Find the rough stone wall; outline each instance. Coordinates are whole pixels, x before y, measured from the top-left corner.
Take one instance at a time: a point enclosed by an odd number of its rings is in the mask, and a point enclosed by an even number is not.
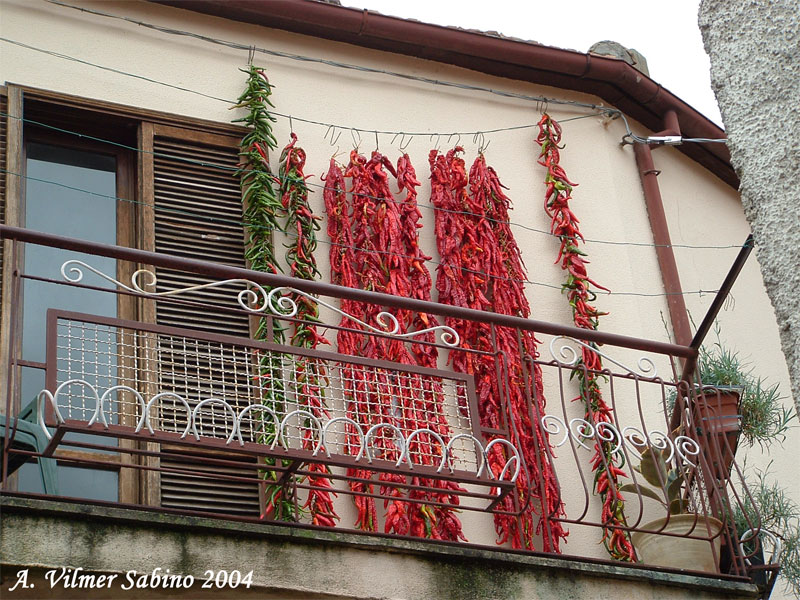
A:
[[[706,50],[711,60],[711,78],[728,136],[733,164],[741,180],[741,193],[745,214],[753,230],[763,277],[779,323],[782,346],[790,373],[795,406],[800,414],[800,250],[800,112],[796,108],[800,95],[800,11],[797,0],[701,0],[699,22]]]

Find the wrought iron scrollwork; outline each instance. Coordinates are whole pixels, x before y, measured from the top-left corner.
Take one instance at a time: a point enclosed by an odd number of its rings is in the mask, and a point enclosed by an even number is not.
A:
[[[80,260],[72,259],[63,263],[60,270],[64,280],[77,284],[83,280],[85,269],[124,290],[150,297],[172,297],[190,292],[233,285],[241,285],[245,287],[237,293],[237,302],[242,309],[255,314],[263,314],[268,312],[277,317],[293,318],[298,312],[297,304],[292,296],[302,296],[343,316],[351,321],[372,332],[408,340],[430,333],[438,333],[440,342],[447,347],[457,347],[460,343],[460,337],[454,329],[445,324],[405,333],[400,333],[400,323],[392,313],[385,311],[380,312],[375,316],[378,326],[372,325],[356,318],[337,307],[318,298],[314,295],[292,287],[284,286],[273,288],[268,292],[262,285],[247,279],[229,279],[177,289],[158,292],[153,291],[157,284],[157,278],[154,272],[145,269],[137,270],[131,277],[131,285],[126,285],[113,277]]]
[[[541,418],[541,423],[545,431],[552,436],[561,436],[560,440],[552,442],[555,447],[563,446],[570,438],[582,448],[589,450],[591,449],[583,442],[594,439],[614,445],[611,454],[619,454],[625,449],[640,455],[642,450],[648,447],[669,453],[664,459],[668,462],[676,456],[683,462],[693,468],[697,465],[689,458],[699,456],[701,449],[697,442],[689,437],[681,435],[672,438],[659,430],[649,430],[646,435],[642,430],[632,426],[624,427],[621,433],[613,424],[602,422],[595,425],[582,418],[573,418],[567,423],[556,415],[546,415]]]
[[[110,428],[105,413],[104,400],[116,391],[131,391],[137,399],[141,412],[134,432],[139,434],[146,428],[150,435],[156,435],[151,420],[152,408],[166,397],[180,403],[185,410],[186,424],[180,437],[183,439],[191,432],[198,443],[203,435],[199,422],[203,407],[221,406],[231,423],[231,432],[226,434],[226,446],[238,440],[240,447],[245,443],[242,434],[242,422],[248,413],[260,411],[269,415],[275,427],[275,436],[268,447],[272,451],[280,441],[285,448],[290,444],[287,432],[291,418],[296,416],[308,421],[316,434],[316,441],[311,456],[315,457],[323,451],[329,459],[328,437],[332,424],[342,422],[348,424],[361,443],[354,460],[359,461],[365,458],[367,463],[371,463],[376,457],[369,442],[381,428],[391,430],[394,435],[392,442],[398,451],[397,468],[405,463],[412,471],[415,466],[409,447],[416,438],[426,435],[434,439],[441,449],[441,457],[436,469],[440,473],[446,466],[454,473],[454,443],[461,439],[469,439],[473,443],[478,460],[476,467],[476,476],[481,477],[486,470],[490,479],[515,483],[523,467],[519,451],[511,442],[502,438],[496,438],[485,444],[470,434],[458,434],[447,442],[435,431],[425,428],[418,428],[405,433],[392,423],[385,422],[372,425],[366,433],[356,421],[345,417],[324,420],[306,410],[294,410],[280,418],[273,410],[263,405],[251,404],[238,411],[224,399],[213,397],[203,399],[192,408],[187,399],[174,392],[158,392],[146,402],[140,393],[126,386],[115,386],[109,389],[101,396],[93,385],[83,380],[73,379],[60,384],[52,394],[49,390],[42,390],[37,397],[38,403],[39,424],[48,440],[52,437],[44,421],[44,402],[49,400],[59,424],[66,422],[58,407],[59,398],[69,386],[78,385],[88,390],[88,396],[95,399],[95,407],[92,417],[86,423],[87,428],[99,423],[105,429]],[[500,473],[496,475],[484,468],[488,460],[488,454],[496,444],[503,446],[508,457]]]
[[[597,348],[568,336],[557,336],[552,339],[549,346],[551,354],[555,361],[560,365],[566,367],[573,367],[578,364],[580,357],[579,353],[571,346],[566,341],[589,350],[602,357],[606,360],[620,367],[629,373],[638,377],[653,379],[657,377],[657,370],[656,366],[652,360],[644,356],[639,358],[638,363],[639,371],[632,369],[611,357]],[[555,346],[557,342],[562,342],[562,345],[556,350]]]

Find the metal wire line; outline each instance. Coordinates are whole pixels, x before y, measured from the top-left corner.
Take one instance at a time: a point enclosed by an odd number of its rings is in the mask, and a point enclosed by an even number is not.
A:
[[[620,113],[618,109],[610,108],[597,104],[535,96],[505,91],[479,86],[435,79],[369,67],[280,51],[230,41],[183,30],[174,29],[142,21],[128,17],[72,5],[58,0],[45,0],[52,4],[77,10],[99,16],[116,19],[171,35],[188,37],[238,50],[253,51],[272,56],[304,62],[316,63],[343,69],[383,75],[440,86],[488,93],[504,97],[519,99],[545,104],[569,105],[612,113]],[[361,130],[371,132],[375,130]]]
[[[263,225],[250,223],[233,219],[213,217],[175,208],[157,207],[152,203],[137,200],[122,198],[79,188],[61,183],[16,173],[5,169],[0,169],[1,172],[29,180],[64,188],[103,198],[156,208],[160,211],[188,216],[201,220],[238,226],[265,229]],[[609,292],[596,290],[592,293],[599,294],[621,296],[660,297],[676,295],[700,295],[716,293],[717,290],[704,290],[677,292],[653,293],[627,292]],[[518,279],[488,273],[463,267],[458,267],[463,271],[506,281],[518,281],[531,285],[553,289],[563,290],[563,286],[534,281],[527,279]],[[366,248],[337,243],[329,240],[317,239],[318,243],[370,253],[407,258],[408,255],[370,248]],[[422,261],[437,265],[446,264],[428,257]],[[287,237],[295,239],[299,236],[295,232],[281,231]],[[272,228],[266,228],[272,232]]]
[[[174,29],[119,15],[72,5],[58,0],[45,0],[52,4],[107,18],[116,19],[167,34],[188,37],[238,50],[246,50],[250,53],[257,52],[272,56],[305,62],[317,63],[338,68],[390,76],[407,80],[471,91],[478,91],[505,97],[535,102],[546,107],[548,104],[567,105],[596,110],[602,114],[620,116],[624,121],[628,137],[640,143],[652,143],[646,138],[633,133],[623,112],[618,109],[594,103],[589,103],[509,92],[486,87],[441,80],[348,63],[268,49],[234,42],[183,30]],[[681,138],[681,142],[710,143],[727,143],[728,139],[696,138]],[[403,133],[368,129],[355,129],[364,132],[373,132],[377,134],[396,134]],[[301,121],[323,125],[327,124],[296,118]],[[406,135],[427,135],[424,133],[406,133]],[[503,128],[498,130],[488,130],[483,133],[507,130]],[[570,119],[560,121],[565,122]]]
[[[177,156],[166,153],[142,149],[122,143],[84,134],[34,120],[16,116],[0,111],[0,116],[4,116],[67,134],[123,148],[143,154],[148,154],[181,162],[233,172],[240,171],[237,167],[216,164],[181,156]],[[663,247],[687,249],[725,249],[740,248],[740,245],[721,245],[657,244],[642,242],[629,242],[592,239],[588,238],[582,241],[589,243],[642,247]],[[558,238],[555,233],[511,221],[502,221],[467,211],[460,211],[436,207],[425,204],[417,204],[423,209],[484,218],[488,221],[516,227],[531,232]],[[404,201],[393,198],[382,198],[359,194],[367,199],[387,201],[403,205]],[[307,186],[325,190],[333,189],[321,184],[304,181]],[[276,179],[289,181],[293,179],[287,176],[273,175]],[[593,114],[580,117],[575,117],[572,119],[584,118]]]
[[[331,123],[285,114],[272,110],[271,115],[287,119],[328,128],[326,139],[331,130],[336,130],[385,135],[416,137],[426,137],[440,139],[445,138],[449,139],[455,136],[476,136],[481,134],[494,133],[527,129],[537,127],[535,123],[494,128],[479,131],[427,132],[415,132],[362,128]],[[181,91],[191,93],[206,98],[232,105],[234,101],[207,94],[199,91],[128,72],[118,69],[101,65],[57,52],[33,46],[0,36],[1,41],[58,58],[97,68]],[[559,120],[560,123],[612,113],[616,114],[616,109],[597,107],[598,112]]]

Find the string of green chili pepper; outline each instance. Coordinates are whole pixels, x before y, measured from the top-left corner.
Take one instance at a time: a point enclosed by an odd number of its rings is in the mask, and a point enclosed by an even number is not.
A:
[[[569,206],[572,189],[576,184],[570,181],[560,163],[559,144],[561,140],[561,126],[546,113],[540,121],[537,142],[541,148],[539,163],[547,168],[545,202],[544,208],[551,220],[551,232],[560,238],[561,242],[556,261],[567,274],[567,281],[563,286],[573,313],[575,327],[596,330],[599,324],[599,317],[607,313],[599,312],[592,304],[596,296],[589,290],[589,285],[606,290],[587,276],[585,253],[578,248],[583,239],[576,216]],[[619,491],[619,477],[628,477],[623,470],[624,460],[621,453],[613,453],[613,444],[596,439],[591,465],[594,474],[594,489],[602,498],[603,543],[612,558],[623,561],[636,561],[635,553],[627,532],[620,528],[626,526],[623,497]],[[583,348],[581,357],[572,373],[579,381],[586,419],[596,425],[603,423],[613,424],[612,409],[604,402],[597,372],[603,369],[600,356],[590,349]]]
[[[249,129],[240,143],[240,167],[236,173],[240,179],[244,207],[243,218],[248,236],[245,257],[251,269],[266,272],[277,273],[280,269],[275,256],[273,232],[282,230],[281,221],[285,214],[280,198],[276,194],[274,184],[280,184],[270,169],[268,152],[277,148],[271,125],[276,119],[270,114],[272,87],[264,71],[251,64],[244,72],[248,75],[246,88],[232,108],[246,110],[245,116],[232,121],[246,125]],[[284,412],[285,392],[280,374],[280,359],[272,353],[265,353],[259,357],[259,374],[254,378],[262,392],[262,403],[278,414]],[[277,485],[278,475],[274,467],[277,460],[266,457],[263,475],[269,483],[266,487],[266,502],[262,518],[293,520],[294,503],[284,487]],[[284,330],[277,322],[273,328],[273,340],[268,340],[267,318],[261,318],[255,334],[256,339],[284,343]],[[271,445],[277,434],[273,420],[264,420],[260,442]]]

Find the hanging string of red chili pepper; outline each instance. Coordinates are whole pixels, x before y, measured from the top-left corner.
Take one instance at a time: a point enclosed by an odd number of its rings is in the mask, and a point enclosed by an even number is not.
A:
[[[367,159],[354,149],[344,175],[351,180],[351,205],[350,234],[353,246],[352,255],[353,275],[350,285],[357,288],[379,291],[381,287],[382,275],[381,255],[375,253],[374,241],[369,223],[377,210],[372,192],[371,178],[367,170]],[[362,368],[349,365],[344,372],[347,400],[346,415],[359,424],[364,431],[381,421],[379,411],[381,393],[387,393],[386,379],[378,373],[370,374]],[[374,491],[371,471],[361,468],[349,468],[348,472],[350,489],[357,494],[354,498],[357,510],[356,527],[369,531],[377,531],[377,512],[374,499],[370,496]],[[377,357],[383,354],[384,339],[369,335],[340,331],[337,337],[339,352],[368,357]],[[375,305],[360,303],[349,303],[353,316],[364,322],[374,323],[379,310]],[[377,435],[380,451],[385,449],[385,438]],[[352,321],[343,316],[341,326],[353,325]],[[357,440],[351,440],[351,450],[356,447]]]
[[[509,229],[499,229],[496,223],[488,220],[504,214],[507,220],[508,201],[494,172],[480,155],[474,163],[468,180],[465,162],[458,156],[464,149],[457,147],[443,155],[433,150],[429,157],[432,185],[432,202],[436,208],[436,237],[441,260],[437,281],[440,302],[480,310],[490,310],[527,317],[530,311],[522,286],[525,275],[518,249]],[[557,515],[562,509],[558,500],[557,483],[547,460],[541,470],[538,466],[542,449],[549,449],[549,443],[539,427],[534,427],[523,391],[527,382],[518,340],[515,332],[506,328],[493,329],[485,323],[449,319],[447,324],[457,329],[461,335],[463,348],[481,351],[487,354],[453,350],[450,357],[455,369],[475,376],[481,423],[484,427],[501,428],[506,421],[500,393],[508,398],[508,405],[519,435],[517,441],[529,470],[528,476],[523,472],[517,480],[517,503],[524,509],[519,519],[506,515],[494,515],[499,544],[511,541],[512,547],[533,549],[535,534],[542,533],[544,550],[558,551],[560,539],[566,535],[556,523],[543,531],[535,522],[534,510]],[[488,460],[489,467],[498,476],[508,457],[496,445]],[[541,412],[544,404],[540,371],[531,372],[537,407]],[[533,358],[537,356],[535,338],[526,335],[523,339],[525,352]],[[498,377],[496,356],[505,356],[506,378]],[[514,511],[514,501],[510,496],[504,500],[503,510]],[[529,476],[535,485],[529,486]],[[470,181],[470,195],[466,190]]]
[[[575,327],[594,330],[598,329],[599,317],[607,313],[599,312],[592,304],[596,298],[589,285],[606,290],[588,277],[584,252],[579,249],[579,243],[584,240],[578,225],[579,221],[569,206],[572,189],[576,184],[570,181],[560,163],[559,144],[561,140],[561,126],[546,113],[540,121],[537,142],[541,148],[539,163],[547,168],[545,202],[544,208],[551,220],[551,232],[562,240],[556,261],[567,274],[567,280],[563,287],[572,308]],[[628,477],[622,469],[624,459],[621,454],[613,452],[613,443],[596,441],[591,464],[594,474],[594,490],[603,498],[602,518],[604,525],[603,544],[614,559],[625,561],[636,561],[635,553],[625,529],[624,499],[619,490],[619,477]],[[599,383],[600,376],[597,372],[602,369],[601,356],[590,349],[583,348],[581,358],[573,372],[581,386],[580,398],[584,404],[586,413],[585,418],[596,426],[602,423],[613,424],[612,411],[603,398]],[[596,348],[595,343],[588,343],[592,347]]]
[[[522,332],[519,340],[516,330],[499,326],[496,331],[498,349],[503,353],[507,362],[507,388],[505,392],[516,426],[512,429],[517,432],[519,448],[529,471],[519,486],[519,501],[522,506],[529,502],[528,493],[537,501],[520,518],[522,529],[522,538],[526,548],[532,549],[533,533],[542,534],[542,550],[546,552],[560,552],[560,540],[567,536],[559,521],[549,521],[545,530],[542,515],[557,517],[564,514],[555,473],[545,454],[551,452],[549,437],[540,425],[540,418],[546,413],[541,368],[534,360],[538,357],[538,342],[532,332]],[[494,312],[528,318],[531,312],[523,284],[527,277],[520,251],[509,225],[510,199],[504,194],[502,185],[494,169],[486,164],[483,154],[479,154],[470,170],[470,190],[474,205],[478,203],[485,208],[485,213],[493,231],[496,245],[492,253],[492,275],[489,292]],[[535,406],[529,411],[525,389],[530,390],[531,400]],[[540,515],[534,531],[534,512]],[[531,359],[526,366],[522,364],[525,355]]]
[[[344,173],[332,157],[327,174],[322,178],[326,185],[323,195],[328,219],[327,232],[332,242],[330,252],[331,276],[332,283],[360,289],[359,276],[356,270],[356,263],[353,221],[354,217],[348,200]],[[368,384],[365,371],[349,362],[341,365],[347,415],[361,426],[370,424],[366,416]],[[351,468],[348,472],[350,489],[355,493],[354,499],[357,509],[356,527],[369,531],[375,531],[377,522],[374,500],[367,495],[372,493],[373,487],[369,480],[372,474],[368,470]],[[340,324],[341,329],[337,332],[338,353],[357,356],[361,355],[363,336],[356,332],[362,328],[353,320],[343,315]],[[362,303],[342,298],[341,308],[344,313],[363,321],[365,308]],[[354,456],[362,443],[352,425],[347,424],[346,435],[347,452]],[[357,168],[354,163],[358,153],[351,157],[350,169]]]
[[[440,259],[436,282],[439,302],[480,310],[489,310],[491,304],[485,294],[487,281],[474,271],[484,271],[483,262],[490,262],[490,253],[493,246],[484,239],[488,232],[481,225],[480,213],[473,211],[466,189],[468,181],[465,162],[458,156],[464,149],[456,147],[445,155],[433,150],[428,157],[431,170],[432,204],[438,209],[435,214],[435,230]],[[501,423],[501,406],[495,366],[491,353],[492,329],[487,323],[447,318],[445,323],[459,332],[463,350],[452,350],[449,357],[454,370],[474,375],[481,425],[488,427],[499,427]],[[495,515],[495,527],[498,534],[498,543],[504,543],[510,539],[516,549],[522,546],[515,519],[508,515]],[[488,458],[488,467],[497,475],[505,463],[503,452],[492,452]],[[514,511],[513,500],[507,496],[500,507],[505,511]],[[482,355],[464,350],[477,350],[489,353]]]
[[[250,129],[240,143],[240,167],[236,174],[240,177],[244,207],[243,218],[248,236],[245,257],[252,270],[277,273],[280,269],[275,257],[273,231],[283,231],[281,222],[285,215],[283,205],[273,186],[280,183],[270,169],[268,153],[278,147],[270,125],[276,120],[270,113],[272,88],[264,71],[251,64],[244,72],[248,74],[246,88],[232,108],[241,108],[247,111],[244,116],[233,121],[245,124]],[[285,401],[285,389],[282,382],[280,360],[271,353],[259,358],[259,374],[255,377],[261,388],[263,404],[277,413],[282,412]],[[288,496],[287,489],[277,484],[278,474],[274,469],[266,468],[263,475],[267,481],[264,516],[287,520],[293,518],[294,504]],[[284,330],[277,324],[272,328],[272,340],[268,340],[269,336],[268,318],[261,318],[255,334],[256,339],[284,343]],[[263,420],[260,442],[271,444],[277,434],[273,420]],[[266,458],[265,463],[269,468],[276,465],[275,459]]]
[[[374,151],[369,161],[364,162],[358,157],[352,160],[348,172],[353,182],[354,216],[358,217],[355,238],[357,263],[363,265],[358,277],[362,288],[407,297],[411,295],[411,286],[405,262],[400,213],[389,186],[388,173],[396,177],[396,171],[388,159]],[[367,395],[367,415],[359,415],[371,425],[382,422],[394,424],[407,431],[426,426],[414,421],[412,389],[419,386],[412,383],[413,376],[399,374],[397,378],[389,378],[386,372],[378,371]],[[407,535],[432,535],[435,516],[431,508],[421,504],[410,505],[403,500],[405,493],[396,484],[405,484],[405,477],[397,473],[380,473],[381,493],[395,498],[384,502],[387,511],[384,531]],[[387,339],[367,336],[361,351],[366,357],[412,365],[414,361],[404,342],[396,337]],[[378,444],[387,460],[398,459],[398,449],[390,439],[379,435]],[[376,320],[381,307],[371,305],[366,308],[364,316],[367,321]],[[398,313],[399,334],[407,332],[407,318]],[[414,448],[408,450],[418,456],[420,448],[425,447],[427,440],[418,438]],[[376,248],[388,249],[391,254],[365,253]],[[421,499],[423,495],[418,493],[415,498]]]
[[[319,223],[320,217],[313,215],[308,200],[308,188],[303,170],[306,160],[305,150],[296,146],[297,136],[292,131],[291,142],[282,150],[279,167],[279,177],[281,181],[281,204],[287,216],[285,229],[297,233],[287,249],[286,256],[292,277],[308,280],[316,279],[320,276],[314,255],[317,245],[316,232],[320,227]],[[330,417],[324,403],[324,384],[327,378],[323,362],[310,358],[296,357],[294,363],[297,397],[305,409],[318,418]],[[334,509],[328,466],[318,463],[310,463],[308,467],[310,488],[304,507],[310,513],[313,524],[333,527],[339,518]],[[315,300],[296,293],[292,298],[297,308],[290,341],[291,345],[313,350],[320,344],[330,343],[316,331],[315,323],[319,323],[319,308]],[[313,428],[306,422],[303,437],[304,448],[309,449],[314,448]]]
[[[422,216],[417,203],[417,188],[420,184],[408,155],[404,154],[397,161],[397,179],[399,191],[407,192],[404,201],[398,206],[400,214],[400,235],[405,256],[405,269],[409,291],[409,297],[427,301],[431,301],[432,277],[424,262],[431,258],[423,253],[419,244],[419,232]],[[428,378],[414,377],[410,388],[422,391],[410,398],[404,396],[403,414],[405,418],[404,425],[407,431],[420,428],[430,429],[438,433],[447,443],[450,432],[443,410],[441,384]],[[411,535],[424,536],[451,541],[466,540],[456,510],[450,507],[415,503],[411,505]],[[451,492],[464,491],[456,482],[414,477],[411,484],[443,490],[429,493],[411,489],[409,497],[416,500],[428,499],[445,504],[459,504],[459,496]],[[439,325],[435,316],[413,311],[399,311],[398,318],[404,331],[418,331]],[[409,451],[424,464],[431,465],[442,450],[434,444],[427,433],[416,437]],[[430,368],[437,368],[438,352],[435,346],[416,343],[411,346],[411,354],[416,364]],[[435,342],[435,335],[430,333],[420,335],[417,339],[424,342]]]
[[[407,155],[398,161],[399,174],[385,157],[375,151],[369,160],[354,151],[344,175],[333,161],[326,176],[326,209],[329,215],[328,232],[334,244],[331,252],[332,278],[334,283],[409,297],[430,298],[431,279],[422,262],[426,257],[419,248],[417,232],[420,216],[416,202],[416,176]],[[441,390],[410,375],[398,374],[395,378],[382,371],[371,373],[368,379],[360,369],[346,366],[344,372],[348,416],[365,428],[381,423],[391,423],[406,431],[430,427],[445,439],[448,432],[441,405]],[[379,475],[381,493],[393,497],[385,501],[386,513],[385,532],[453,540],[462,538],[460,522],[451,508],[433,508],[423,502],[429,499],[453,499],[453,485],[412,478],[412,484],[442,487],[441,494],[416,490],[406,495],[402,487],[406,478],[394,472]],[[436,365],[436,348],[413,343],[411,351],[400,338],[383,338],[341,330],[337,337],[340,352],[406,364]],[[349,474],[357,479],[349,484],[356,495],[358,514],[356,526],[373,532],[377,527],[375,504],[371,498],[359,494],[373,492],[372,472],[365,469],[351,469]],[[413,459],[423,464],[432,464],[437,452],[443,452],[425,435],[418,435],[409,451]],[[397,310],[399,333],[435,325],[435,317]],[[381,307],[343,301],[342,310],[365,322],[375,322]],[[398,449],[391,438],[377,435],[375,444],[385,459],[398,459]],[[406,190],[406,202],[395,202],[389,184],[389,175],[396,176],[401,190]],[[344,176],[351,180],[352,213],[348,208]],[[349,445],[357,451],[358,441],[353,432],[349,432]],[[344,316],[341,326],[354,329],[354,322]],[[375,253],[377,248],[388,249],[391,253]],[[422,397],[411,392],[423,389]],[[431,416],[440,422],[431,424]],[[409,503],[407,497],[419,501]]]
[[[375,255],[368,260],[360,254],[365,268],[362,273],[362,288],[406,297],[410,295],[410,284],[403,260],[403,250],[400,227],[400,212],[389,185],[389,173],[396,178],[396,171],[389,160],[376,151],[360,172],[362,183],[358,186],[372,197],[368,199],[354,197],[355,211],[360,217],[360,224],[356,236],[356,246],[386,249],[391,254]],[[371,415],[373,424],[380,422],[392,423],[403,429],[408,426],[411,377],[403,374],[391,379],[386,371],[377,371],[376,384],[371,399]],[[381,483],[381,493],[392,496],[393,500],[385,500],[386,516],[384,531],[405,535],[410,533],[420,535],[425,529],[417,506],[411,506],[402,499],[406,496],[403,489],[391,484],[405,484],[405,476],[398,473],[381,473],[378,478]],[[397,338],[378,338],[369,335],[365,340],[364,355],[371,358],[412,365],[413,360],[404,342]],[[396,460],[399,453],[392,440],[379,435],[378,443],[387,460]],[[371,304],[366,311],[366,319],[376,319],[381,307]],[[399,317],[399,334],[405,333],[406,321]],[[365,242],[365,246],[360,246],[359,241]]]

